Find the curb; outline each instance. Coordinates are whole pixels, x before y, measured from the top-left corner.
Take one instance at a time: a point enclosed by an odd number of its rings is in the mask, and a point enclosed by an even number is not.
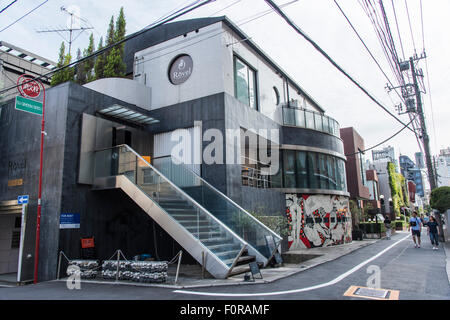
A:
[[[450,285],[450,242],[447,242],[443,243],[444,250],[446,257],[446,270],[448,279]]]

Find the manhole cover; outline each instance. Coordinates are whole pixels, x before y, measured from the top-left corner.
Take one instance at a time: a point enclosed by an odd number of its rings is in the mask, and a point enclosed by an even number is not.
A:
[[[388,297],[389,291],[387,290],[382,289],[364,288],[358,288],[354,293],[354,295],[361,296],[377,298],[385,299]]]
[[[399,300],[399,290],[385,289],[378,289],[366,287],[356,286],[351,285],[344,294],[344,296],[370,299],[381,300]]]

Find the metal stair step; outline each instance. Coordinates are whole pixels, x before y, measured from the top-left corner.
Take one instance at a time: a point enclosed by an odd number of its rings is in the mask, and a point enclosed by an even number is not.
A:
[[[224,243],[226,244],[220,244],[209,246],[208,247],[209,249],[215,253],[217,252],[221,252],[231,250],[238,250],[240,249],[240,245],[238,244],[230,244]]]
[[[248,256],[241,256],[238,260],[236,264],[236,266],[252,262],[254,261],[256,257],[255,256],[251,256],[247,255]],[[231,265],[234,261],[234,258],[232,258],[230,259],[224,260],[224,261],[227,265]]]
[[[225,237],[221,237],[206,239],[202,239],[202,243],[206,246],[208,247],[212,245],[225,244],[232,244],[234,239]]]

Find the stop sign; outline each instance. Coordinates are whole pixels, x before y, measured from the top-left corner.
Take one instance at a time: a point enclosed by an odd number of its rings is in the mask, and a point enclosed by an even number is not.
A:
[[[37,98],[40,94],[40,86],[38,82],[34,80],[31,76],[25,75],[23,75],[18,78],[17,83],[19,93],[24,97],[35,98]]]

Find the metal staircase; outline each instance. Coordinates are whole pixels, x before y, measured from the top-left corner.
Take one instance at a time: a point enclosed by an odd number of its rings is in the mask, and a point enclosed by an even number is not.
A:
[[[266,242],[266,237],[271,237],[278,242],[282,239],[251,215],[190,170],[181,165],[175,165],[170,161],[162,164],[156,169],[126,144],[112,148],[95,151],[94,178],[93,190],[114,189],[118,188],[122,190],[133,200],[172,237],[216,278],[226,278],[232,275],[248,271],[248,267],[242,267],[254,260],[261,266],[265,266],[271,257],[271,253]]]

